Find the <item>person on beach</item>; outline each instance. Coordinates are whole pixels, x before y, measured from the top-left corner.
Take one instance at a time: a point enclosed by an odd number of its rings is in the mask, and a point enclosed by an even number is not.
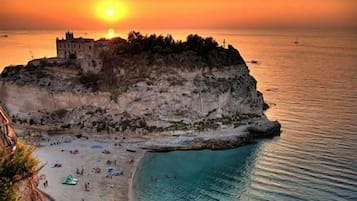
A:
[[[36,179],[36,187],[38,187],[40,182],[39,183],[39,179]]]
[[[80,174],[81,175],[85,174],[84,173],[84,168],[82,167]]]
[[[89,191],[90,187],[89,186],[89,182],[87,182],[87,191]]]

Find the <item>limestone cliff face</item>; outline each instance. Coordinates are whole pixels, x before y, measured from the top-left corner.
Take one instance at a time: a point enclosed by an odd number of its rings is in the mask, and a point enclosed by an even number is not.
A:
[[[19,85],[14,83],[3,81],[1,85],[1,99],[5,106],[8,110],[10,114],[20,117],[26,117],[30,113],[41,111],[45,111],[50,112],[60,109],[69,109],[77,107],[81,105],[87,105],[102,106],[108,103],[108,93],[86,93],[86,94],[70,92],[52,92],[40,87],[36,86],[28,85]]]
[[[136,82],[124,92],[119,94],[114,99],[112,93],[99,91],[91,92],[84,90],[73,91],[69,90],[52,91],[45,87],[28,84],[19,84],[12,80],[1,79],[0,91],[1,101],[11,115],[20,121],[24,121],[31,124],[48,125],[95,130],[100,126],[105,128],[110,127],[114,130],[121,131],[123,122],[128,119],[141,119],[145,125],[161,126],[174,122],[183,122],[188,124],[209,118],[220,118],[224,116],[232,116],[244,114],[253,114],[263,116],[263,106],[264,102],[261,93],[256,90],[256,81],[249,73],[248,67],[243,64],[226,67],[222,69],[212,69],[206,70],[198,69],[190,71],[167,67],[164,73],[151,72],[149,77],[153,79]],[[108,122],[104,126],[100,122]]]
[[[173,71],[160,77],[156,83],[149,85],[145,82],[138,83],[130,89],[128,93],[119,96],[119,103],[118,108],[137,115],[141,115],[148,112],[155,116],[155,119],[177,120],[179,119],[192,121],[209,116],[214,117],[220,117],[223,115],[230,115],[248,113],[262,114],[263,99],[256,90],[255,81],[249,74],[247,66],[232,66],[222,71],[218,71],[204,72],[200,71],[188,72]],[[170,83],[173,80],[178,83]]]

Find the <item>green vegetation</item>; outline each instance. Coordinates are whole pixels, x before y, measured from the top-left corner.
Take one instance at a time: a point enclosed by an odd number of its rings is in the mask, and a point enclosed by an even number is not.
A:
[[[17,143],[17,147],[14,153],[9,153],[5,150],[0,150],[0,201],[14,201],[18,200],[18,184],[25,180],[31,178],[44,166],[41,166],[39,160],[33,157],[32,155],[35,149],[33,146],[28,146],[23,143],[18,141]]]
[[[115,38],[108,41],[111,45],[111,50],[102,51],[100,55],[103,63],[103,70],[97,75],[88,74],[80,76],[79,80],[86,88],[90,88],[94,91],[98,90],[111,92],[112,98],[116,103],[118,95],[127,91],[130,87],[139,82],[143,81],[150,85],[154,80],[162,75],[169,75],[175,69],[192,70],[196,69],[215,68],[221,69],[225,67],[245,63],[237,50],[231,46],[225,48],[221,46],[211,37],[204,38],[196,34],[188,35],[185,41],[175,41],[171,35],[164,36],[152,34],[143,36],[140,32],[133,31],[129,33],[127,40],[120,38]],[[177,85],[183,85],[186,80],[179,78],[172,76],[168,76],[168,81],[172,86]]]
[[[171,35],[164,36],[155,34],[143,36],[140,32],[133,31],[129,33],[127,41],[121,41],[121,44],[116,51],[120,54],[138,54],[143,52],[147,52],[163,54],[169,54],[173,53],[177,54],[186,51],[194,51],[198,53],[198,55],[205,56],[207,55],[209,51],[218,48],[218,44],[212,37],[204,38],[196,34],[192,34],[188,36],[186,42],[179,41],[175,41]]]
[[[146,64],[152,64],[155,59],[152,54],[165,55],[165,56],[174,55],[185,55],[184,52],[192,52],[195,54],[189,54],[190,57],[196,57],[196,59],[191,59],[191,61],[202,61],[207,66],[212,66],[219,67],[238,64],[243,64],[244,62],[238,51],[232,46],[228,44],[228,49],[221,46],[211,37],[204,38],[196,34],[191,34],[187,36],[186,41],[176,40],[170,35],[165,36],[153,34],[144,36],[139,32],[133,31],[128,34],[128,39],[126,40],[118,38],[111,41],[116,47],[114,57],[117,55],[124,55],[128,57],[144,53],[151,56],[147,57],[150,61]]]

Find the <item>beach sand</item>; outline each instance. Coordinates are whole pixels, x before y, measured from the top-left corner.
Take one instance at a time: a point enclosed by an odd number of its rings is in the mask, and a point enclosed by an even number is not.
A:
[[[44,163],[48,164],[40,171],[39,175],[45,175],[49,185],[45,188],[43,184],[45,179],[40,180],[38,187],[52,197],[57,201],[114,201],[125,201],[129,200],[129,196],[128,191],[132,181],[133,176],[140,159],[144,155],[144,151],[136,148],[140,139],[131,138],[128,141],[120,142],[113,137],[105,137],[101,136],[96,138],[91,137],[87,139],[82,138],[78,139],[68,136],[58,136],[49,138],[49,141],[41,142],[41,146],[37,148],[35,155]],[[70,174],[79,180],[77,185],[67,185],[61,184],[62,179]],[[114,176],[108,177],[107,168],[112,166],[114,169],[123,171],[123,175],[119,176]],[[135,153],[126,151],[127,147],[136,149]],[[76,173],[76,168],[80,170],[84,169],[83,175]],[[89,181],[89,191],[85,191],[85,183]],[[93,168],[101,168],[101,173],[95,173]],[[103,148],[93,148],[92,145],[99,145]],[[110,154],[101,153],[105,150],[109,150]],[[56,163],[61,164],[61,167],[53,167]],[[71,152],[78,150],[78,154],[71,154]],[[52,145],[55,142],[61,142],[60,144]],[[121,146],[115,146],[114,143],[121,144]],[[108,164],[109,159],[112,163]],[[116,165],[113,163],[116,159]],[[66,143],[63,142],[71,140]]]

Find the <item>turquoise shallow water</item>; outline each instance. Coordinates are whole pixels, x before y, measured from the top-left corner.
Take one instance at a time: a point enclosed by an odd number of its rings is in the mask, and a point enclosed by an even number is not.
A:
[[[143,160],[143,165],[138,177],[137,184],[138,191],[137,196],[140,200],[224,200],[236,200],[238,192],[242,193],[247,180],[243,179],[247,173],[245,170],[251,169],[256,155],[256,151],[259,147],[261,143],[245,146],[239,149],[235,149],[223,151],[212,151],[208,150],[198,151],[189,151],[185,152],[181,151],[166,153],[148,153]]]
[[[235,32],[213,32],[208,34],[232,43],[237,47],[246,60],[259,59],[260,65],[249,65],[252,75],[258,80],[258,88],[271,106],[266,115],[272,120],[278,119],[282,124],[283,131],[280,137],[259,141],[254,144],[227,151],[210,151],[158,153],[149,153],[144,158],[143,165],[138,172],[136,194],[139,201],[207,201],[211,200],[222,201],[255,200],[280,201],[321,200],[352,201],[357,200],[357,46],[356,32],[286,31],[239,31]],[[293,45],[297,35],[300,45]]]

